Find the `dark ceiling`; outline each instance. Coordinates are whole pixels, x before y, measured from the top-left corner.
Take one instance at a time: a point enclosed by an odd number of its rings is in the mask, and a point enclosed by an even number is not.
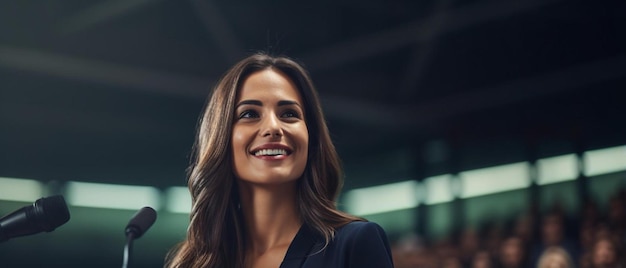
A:
[[[555,0],[503,1],[488,0],[474,1],[281,1],[52,0],[46,1],[0,1],[0,176],[66,181],[71,180],[155,185],[160,187],[182,185],[198,117],[213,84],[232,63],[259,50],[291,56],[305,64],[316,81],[333,137],[347,166],[356,167],[363,157],[382,157],[393,150],[408,150],[418,162],[433,141],[446,143],[460,168],[492,164],[516,154],[502,145],[514,141],[525,155],[540,154],[540,145],[561,142],[590,147],[626,143],[626,129],[623,122],[626,82],[626,5],[624,1],[563,1]]]

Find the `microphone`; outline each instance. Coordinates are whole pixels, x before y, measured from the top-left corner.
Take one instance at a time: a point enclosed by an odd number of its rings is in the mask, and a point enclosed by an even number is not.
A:
[[[64,198],[60,195],[55,195],[38,199],[32,205],[23,207],[5,216],[0,219],[0,242],[6,241],[11,238],[35,234],[44,231],[49,233],[65,223],[71,218]]]
[[[153,208],[149,207],[143,207],[133,216],[127,225],[125,230],[126,238],[127,238],[126,243],[124,250],[123,268],[128,268],[130,261],[130,257],[132,249],[132,246],[134,239],[140,238],[152,225],[155,221],[157,216],[156,212]]]
[[[138,211],[131,219],[127,225],[125,231],[127,237],[132,234],[135,239],[141,237],[152,225],[155,221],[157,216],[156,212],[153,208],[149,207],[144,207]]]

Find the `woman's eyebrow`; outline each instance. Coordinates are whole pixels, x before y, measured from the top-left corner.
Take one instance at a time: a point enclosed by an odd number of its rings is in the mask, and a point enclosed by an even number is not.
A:
[[[248,105],[263,106],[263,104],[261,101],[257,100],[243,100],[237,104],[235,108],[237,108],[240,106],[244,105]],[[277,106],[282,106],[295,105],[301,108],[303,107],[298,103],[299,102],[288,100],[280,100],[279,102],[278,100]]]
[[[295,101],[286,100],[282,100],[280,101],[279,101],[277,105],[280,106],[291,105],[295,105],[300,107],[301,108],[302,108],[300,104],[299,103]]]
[[[248,105],[263,106],[261,101],[257,100],[243,100],[237,104],[235,108],[237,108],[242,105]]]

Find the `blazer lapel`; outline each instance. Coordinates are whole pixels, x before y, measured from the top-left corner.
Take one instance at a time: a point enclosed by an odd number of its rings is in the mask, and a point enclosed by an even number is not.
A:
[[[280,268],[301,268],[308,256],[312,255],[312,251],[315,246],[320,240],[318,235],[307,225],[303,224],[291,243],[288,249],[285,257],[282,263],[281,262]]]

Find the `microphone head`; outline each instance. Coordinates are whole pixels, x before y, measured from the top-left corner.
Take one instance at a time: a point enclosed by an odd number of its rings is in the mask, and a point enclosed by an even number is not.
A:
[[[138,238],[142,236],[153,224],[156,220],[157,215],[155,210],[150,207],[143,207],[133,216],[126,227],[126,235],[133,232],[134,238]]]
[[[63,196],[59,195],[47,197],[38,199],[33,205],[32,213],[31,216],[34,223],[39,226],[41,231],[50,232],[69,221],[70,217],[68,208]]]

